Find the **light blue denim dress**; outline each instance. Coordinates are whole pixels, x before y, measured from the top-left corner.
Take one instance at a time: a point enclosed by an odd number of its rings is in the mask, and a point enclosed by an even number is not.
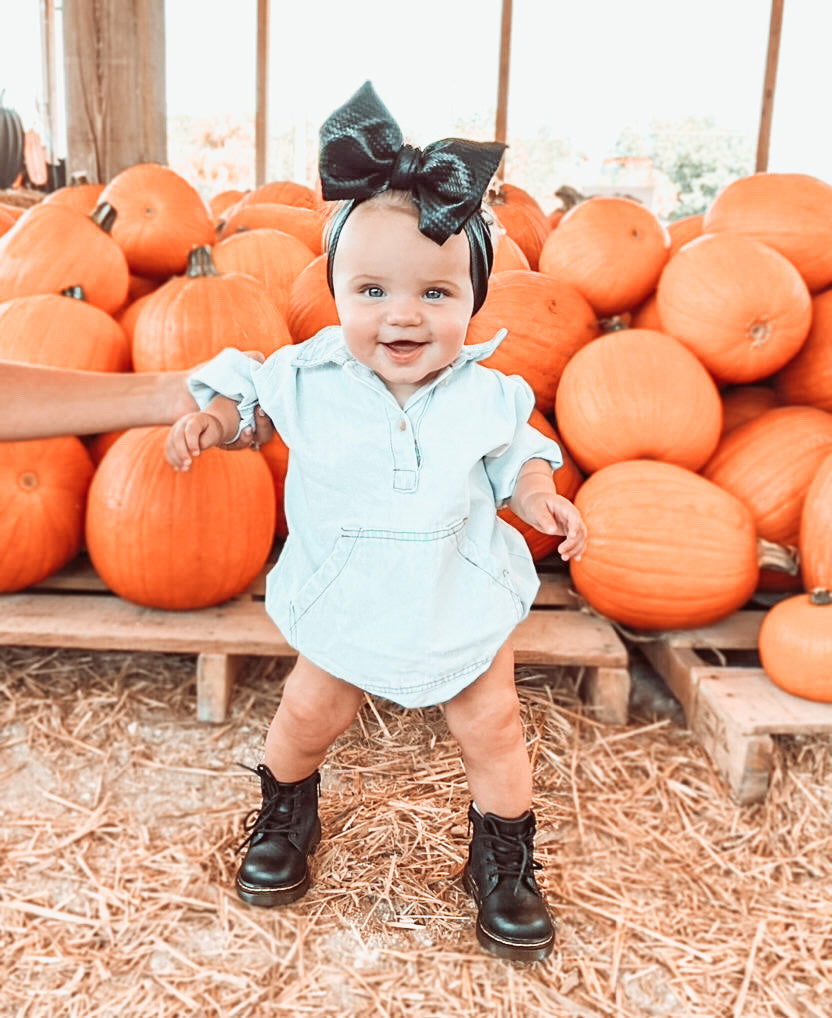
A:
[[[491,354],[506,335],[504,329],[488,343],[465,346],[452,365],[410,397],[403,409],[378,377],[348,352],[340,327],[330,327],[304,343],[279,349],[261,365],[235,349],[227,349],[191,375],[190,388],[202,408],[218,393],[238,400],[243,426],[252,423],[254,408],[260,404],[291,452],[284,498],[289,535],[267,580],[266,609],[290,645],[322,669],[371,693],[409,708],[448,701],[485,671],[514,628],[528,613],[540,581],[523,536],[495,515],[512,495],[521,466],[532,457],[547,460],[555,470],[563,462],[558,446],[527,424],[535,399],[527,383],[476,363]]]

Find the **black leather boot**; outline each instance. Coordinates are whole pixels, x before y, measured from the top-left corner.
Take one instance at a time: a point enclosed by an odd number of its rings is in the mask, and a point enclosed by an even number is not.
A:
[[[308,858],[320,841],[321,829],[317,808],[320,777],[318,770],[302,781],[294,783],[279,783],[266,765],[260,764],[255,771],[260,778],[263,802],[260,810],[249,814],[244,825],[249,835],[240,847],[249,847],[236,876],[236,887],[239,897],[248,904],[269,907],[291,903],[301,897],[310,885]]]
[[[528,811],[516,820],[507,820],[490,813],[481,816],[472,805],[469,809],[469,830],[473,830],[468,861],[463,874],[465,888],[478,905],[477,937],[480,944],[487,952],[500,958],[523,962],[542,961],[552,953],[555,937],[554,927],[533,873],[541,867],[533,860],[534,814]]]

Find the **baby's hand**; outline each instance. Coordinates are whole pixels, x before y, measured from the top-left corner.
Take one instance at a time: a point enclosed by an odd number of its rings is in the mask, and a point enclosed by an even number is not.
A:
[[[558,546],[557,551],[564,562],[573,558],[580,560],[587,542],[587,530],[582,517],[576,506],[562,495],[539,492],[528,493],[524,508],[528,515],[524,515],[525,521],[543,533],[564,535],[564,541]]]
[[[171,426],[166,442],[165,453],[167,460],[177,471],[188,471],[194,458],[198,456],[202,450],[214,447],[222,444],[223,428],[218,418],[204,410],[184,415]]]

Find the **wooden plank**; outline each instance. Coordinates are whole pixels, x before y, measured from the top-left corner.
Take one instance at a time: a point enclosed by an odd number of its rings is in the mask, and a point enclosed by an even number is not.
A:
[[[737,612],[715,624],[703,627],[681,630],[675,630],[660,634],[659,638],[675,647],[690,647],[728,649],[756,649],[759,630],[767,611],[750,609]]]
[[[268,126],[269,33],[270,0],[258,0],[257,6],[256,53],[256,101],[255,124],[255,186],[260,187],[266,182],[267,170]]]
[[[532,663],[542,665],[580,665],[602,667],[627,667],[628,661],[627,649],[612,627],[601,619],[581,612],[533,610],[529,616],[519,624],[514,633],[515,658],[518,664]]]
[[[629,715],[629,706],[631,687],[631,677],[628,667],[589,667],[586,671],[583,681],[582,690],[585,702],[597,720],[609,724],[626,725]]]
[[[220,723],[226,719],[233,687],[245,656],[226,654],[200,654],[197,659],[197,720],[204,722]]]

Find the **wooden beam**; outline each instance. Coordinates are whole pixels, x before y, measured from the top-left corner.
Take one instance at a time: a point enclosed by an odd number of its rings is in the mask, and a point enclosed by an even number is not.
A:
[[[67,151],[67,177],[83,172],[90,182],[106,182],[125,167],[141,162],[167,162],[164,0],[63,0],[64,56],[66,87]]]
[[[269,0],[258,0],[257,11],[257,20],[256,99],[255,134],[255,185],[259,187],[266,183],[267,167],[268,128],[268,55],[269,11]]]
[[[46,131],[44,141],[48,163],[57,163],[56,150],[57,146],[58,108],[57,44],[56,33],[55,0],[40,0],[41,26],[41,46],[43,70],[43,86],[46,103],[43,119]]]
[[[507,112],[510,69],[511,33],[512,25],[512,0],[503,0],[502,9],[497,105],[495,131],[495,140],[503,142],[507,141]]]
[[[755,167],[757,172],[767,171],[768,163],[776,81],[784,6],[784,0],[772,0],[767,55],[764,80],[761,115],[759,128]]]

